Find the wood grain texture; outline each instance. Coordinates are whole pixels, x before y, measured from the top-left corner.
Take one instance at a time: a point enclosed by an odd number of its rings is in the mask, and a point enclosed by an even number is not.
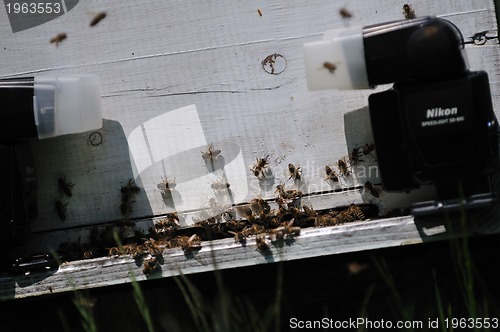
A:
[[[233,195],[229,203],[245,202],[258,195],[264,198],[273,198],[275,186],[281,182],[293,187],[286,168],[289,162],[302,167],[304,181],[299,185],[316,209],[365,202],[377,204],[383,212],[394,207],[408,206],[411,202],[435,197],[433,189],[427,188],[407,194],[383,193],[378,200],[359,189],[366,181],[379,182],[375,153],[367,156],[355,175],[342,180],[341,184],[332,186],[324,180],[324,165],[333,165],[352,148],[372,141],[367,110],[368,94],[389,88],[383,85],[374,90],[309,92],[306,86],[302,44],[320,39],[323,31],[347,26],[366,25],[403,18],[401,1],[369,1],[348,3],[354,18],[344,21],[337,12],[346,3],[339,1],[297,1],[285,4],[279,1],[253,2],[216,1],[202,2],[109,0],[105,1],[81,1],[74,9],[57,19],[32,29],[12,34],[5,11],[0,10],[1,59],[0,78],[30,76],[42,73],[63,74],[89,73],[98,75],[102,82],[103,129],[99,130],[103,143],[94,147],[85,133],[32,142],[39,180],[39,216],[32,226],[34,234],[30,244],[13,251],[13,255],[21,255],[57,246],[59,242],[84,240],[89,226],[123,219],[120,209],[120,188],[133,178],[142,190],[135,200],[130,218],[135,218],[147,228],[153,218],[174,210],[186,215],[186,224],[191,223],[189,217],[215,195],[209,184],[225,175],[230,182]],[[493,1],[421,1],[411,2],[418,16],[435,15],[442,16],[457,25],[466,39],[479,31],[496,30]],[[490,77],[494,108],[500,107],[500,73],[498,44],[492,40],[481,46],[466,44],[471,70],[487,70]],[[67,199],[67,219],[62,223],[54,210],[54,201],[60,198],[57,188],[57,179],[64,176],[75,185],[73,197]],[[249,169],[256,159],[269,155],[272,176],[260,182]],[[287,67],[278,75],[268,74],[262,67],[262,60],[275,53],[282,55]],[[200,157],[210,142],[222,152],[214,171]],[[165,202],[156,186],[163,178],[175,179],[177,186],[171,200]],[[328,253],[396,245],[381,239],[365,246],[349,246]],[[88,26],[93,14],[105,10],[108,16],[94,28]],[[57,47],[49,43],[50,38],[62,31],[69,36]],[[252,264],[263,258],[247,249],[243,264]],[[300,258],[300,250],[293,250],[295,243],[285,254],[285,259]],[[346,193],[319,194],[341,188],[352,188]],[[299,243],[318,240],[313,235],[301,237]],[[401,230],[398,245],[404,242],[405,230]],[[128,278],[125,266],[121,271],[121,280]],[[352,242],[366,241],[357,238],[357,232]],[[322,253],[318,250],[307,257]]]

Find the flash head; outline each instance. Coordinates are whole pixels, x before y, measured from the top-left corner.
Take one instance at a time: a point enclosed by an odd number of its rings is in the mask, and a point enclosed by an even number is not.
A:
[[[0,142],[13,141],[22,138],[28,138],[37,137],[41,139],[98,129],[102,127],[102,113],[100,99],[101,88],[99,78],[94,75],[68,75],[64,76],[44,75],[33,77],[6,79],[0,80],[0,98],[2,102],[0,109]]]
[[[443,19],[429,16],[411,20],[397,21],[368,26],[361,28],[350,28],[326,31],[321,41],[304,44],[304,53],[308,87],[311,90],[334,89],[359,89],[372,88],[378,85],[413,79],[423,79],[453,74],[464,71],[468,69],[468,63],[460,30],[452,23]]]

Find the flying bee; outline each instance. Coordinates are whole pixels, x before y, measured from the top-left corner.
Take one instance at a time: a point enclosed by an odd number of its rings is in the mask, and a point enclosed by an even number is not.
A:
[[[139,187],[135,185],[135,181],[131,179],[129,179],[126,185],[121,187],[120,191],[121,191],[122,194],[136,194],[140,192],[140,188]]]
[[[324,62],[323,64],[323,68],[326,68],[330,73],[334,74],[337,68],[337,65],[331,62]]]
[[[365,190],[368,190],[371,194],[373,196],[377,198],[379,198],[380,195],[379,192],[370,181],[367,181],[364,186]]]
[[[407,4],[404,4],[403,7],[403,14],[406,20],[407,19],[412,19],[416,18],[416,15],[414,10],[411,5]]]
[[[264,158],[256,158],[256,163],[252,165],[251,169],[253,173],[256,177],[259,177],[259,175],[263,175],[261,176],[265,177],[265,170],[267,169],[268,165],[268,161],[269,155],[268,155]]]
[[[66,177],[62,178],[59,178],[58,180],[59,192],[64,193],[66,196],[71,197],[72,195],[72,188],[74,185],[75,184],[66,181]]]
[[[127,214],[131,209],[131,206],[130,206],[133,201],[131,201],[132,197],[136,194],[140,192],[140,188],[134,184],[136,182],[131,179],[130,178],[125,186],[121,186],[120,193],[121,191],[121,199],[120,210],[123,215]]]
[[[345,8],[341,8],[339,11],[339,15],[340,14],[342,18],[347,19],[352,18],[352,13]]]
[[[259,15],[261,18],[263,14],[262,13],[261,9],[257,9]]]
[[[268,251],[270,250],[269,246],[266,242],[265,235],[257,235],[255,239],[256,241],[257,249],[255,250],[262,252]]]
[[[161,267],[161,266],[157,258],[153,256],[151,259],[144,261],[143,268],[143,272],[144,274],[148,274],[156,271],[160,269]]]
[[[50,39],[50,43],[52,43],[56,45],[56,47],[64,40],[67,38],[67,34],[65,33],[60,33]]]
[[[339,180],[338,175],[329,165],[325,166],[326,180],[327,181],[338,182]]]
[[[106,12],[101,12],[97,14],[93,17],[93,18],[90,23],[90,27],[92,27],[96,25],[106,17]]]
[[[350,172],[349,171],[346,163],[345,160],[341,159],[339,159],[337,163],[338,169],[339,167],[340,175],[345,176],[343,177],[349,176]]]
[[[368,155],[369,154],[375,150],[375,146],[374,143],[368,144],[369,143],[365,144],[362,148],[362,152],[364,155]]]
[[[66,208],[69,203],[63,204],[62,201],[58,200],[55,203],[54,208],[55,206],[55,210],[59,218],[63,221],[67,220],[66,219]]]
[[[210,160],[216,160],[220,156],[221,150],[215,149],[213,145],[213,143],[210,143],[206,151],[205,152],[201,151],[203,160],[207,161]]]
[[[301,170],[301,166],[297,167],[291,163],[289,163],[288,166],[288,170],[290,174],[290,175],[289,179],[293,178],[294,181],[299,181],[303,178],[301,178],[302,171]]]

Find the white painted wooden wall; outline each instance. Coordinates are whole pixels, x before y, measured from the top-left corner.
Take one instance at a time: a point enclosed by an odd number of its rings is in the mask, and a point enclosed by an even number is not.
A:
[[[304,180],[300,189],[310,194],[362,185],[365,181],[380,182],[377,174],[348,178],[340,185],[332,187],[324,180],[324,167],[347,155],[350,148],[372,142],[367,113],[367,98],[373,91],[307,91],[302,44],[320,39],[324,31],[347,26],[366,25],[402,19],[403,0],[349,1],[204,1],[84,0],[63,16],[40,26],[13,34],[5,11],[0,9],[0,78],[30,76],[42,73],[65,74],[89,73],[98,75],[102,82],[103,129],[99,130],[104,142],[96,147],[89,142],[89,132],[33,142],[39,182],[39,218],[31,225],[35,233],[32,247],[19,252],[43,248],[58,241],[83,238],[86,233],[79,227],[120,220],[120,188],[132,177],[142,189],[133,206],[132,218],[150,218],[176,209],[180,213],[200,210],[214,194],[210,183],[224,174],[229,179],[233,203],[245,202],[259,194],[263,198],[273,197],[276,184],[283,182],[293,188],[286,169],[289,162],[302,167]],[[410,2],[418,16],[431,15],[442,16],[456,24],[466,38],[480,31],[498,29],[492,0],[448,1],[417,0]],[[373,201],[384,209],[407,204],[417,199],[433,197],[431,188],[410,194],[382,194],[379,200],[356,189],[348,192],[320,196],[311,202],[318,208]],[[500,86],[499,47],[495,39],[482,46],[466,45],[471,70],[486,70],[490,76],[494,107],[498,110],[500,105]],[[56,179],[64,176],[75,185],[73,197],[67,199],[67,219],[62,223],[54,210],[54,201],[60,198]],[[223,169],[211,174],[200,155],[210,142],[221,151]],[[249,170],[255,159],[270,155],[271,180],[259,181]],[[275,52],[287,60],[284,72],[274,75],[263,70],[261,61]],[[171,201],[164,201],[157,187],[162,178],[175,178],[177,185]],[[105,10],[108,16],[95,27],[88,27],[93,14]],[[49,39],[62,31],[69,36],[56,48]],[[349,21],[343,20],[337,12],[344,6],[354,15]],[[362,166],[376,166],[376,155],[369,155]],[[384,90],[390,86],[380,86],[375,91]]]

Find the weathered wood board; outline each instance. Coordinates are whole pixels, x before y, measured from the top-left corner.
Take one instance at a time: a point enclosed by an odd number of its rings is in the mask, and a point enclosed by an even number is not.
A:
[[[96,134],[91,132],[32,142],[39,181],[39,218],[32,224],[33,237],[28,245],[15,249],[12,255],[23,255],[58,247],[59,242],[85,240],[89,226],[117,221],[124,218],[120,211],[120,189],[131,177],[142,189],[133,205],[133,211],[128,217],[150,226],[152,218],[175,210],[184,215],[185,226],[193,222],[189,218],[215,195],[210,183],[225,176],[231,185],[231,194],[226,196],[228,204],[244,203],[257,196],[272,198],[277,184],[295,185],[288,179],[287,164],[292,163],[302,168],[304,180],[298,184],[316,209],[366,202],[377,204],[382,211],[396,207],[408,206],[411,202],[434,197],[432,187],[406,194],[383,193],[376,199],[359,188],[367,181],[380,183],[375,154],[368,155],[353,175],[332,186],[324,180],[324,165],[333,165],[353,147],[372,142],[367,109],[367,98],[371,93],[389,88],[381,85],[376,90],[311,92],[307,90],[302,47],[304,43],[320,39],[323,31],[347,26],[366,25],[402,19],[403,1],[370,1],[346,3],[339,1],[296,1],[286,4],[279,1],[237,2],[232,1],[182,2],[112,0],[108,1],[82,1],[73,9],[57,19],[28,30],[12,33],[6,12],[0,9],[0,55],[3,61],[0,78],[37,75],[41,73],[68,74],[88,73],[98,75],[102,82],[103,128],[97,131],[103,143],[94,142]],[[493,1],[422,1],[411,2],[418,16],[431,15],[442,16],[457,25],[466,39],[484,30],[498,31]],[[500,72],[498,39],[491,39],[483,45],[466,44],[471,70],[486,70],[490,78],[494,109],[500,106]],[[62,223],[54,210],[54,201],[60,198],[56,180],[64,176],[75,185],[73,197],[63,199],[68,203],[66,220]],[[255,160],[267,155],[273,175],[259,181],[249,170]],[[222,151],[214,170],[200,156],[210,143]],[[175,179],[177,186],[170,199],[164,200],[157,185],[162,179]],[[281,56],[274,73],[269,73],[264,60],[275,52]],[[88,27],[93,14],[105,10],[108,16],[95,27]],[[61,31],[69,37],[56,47],[48,41]],[[347,22],[337,14],[344,5],[354,14]],[[354,251],[373,247],[353,246],[348,249]],[[286,255],[299,255],[294,249]],[[332,192],[339,189],[348,189],[344,192]]]

